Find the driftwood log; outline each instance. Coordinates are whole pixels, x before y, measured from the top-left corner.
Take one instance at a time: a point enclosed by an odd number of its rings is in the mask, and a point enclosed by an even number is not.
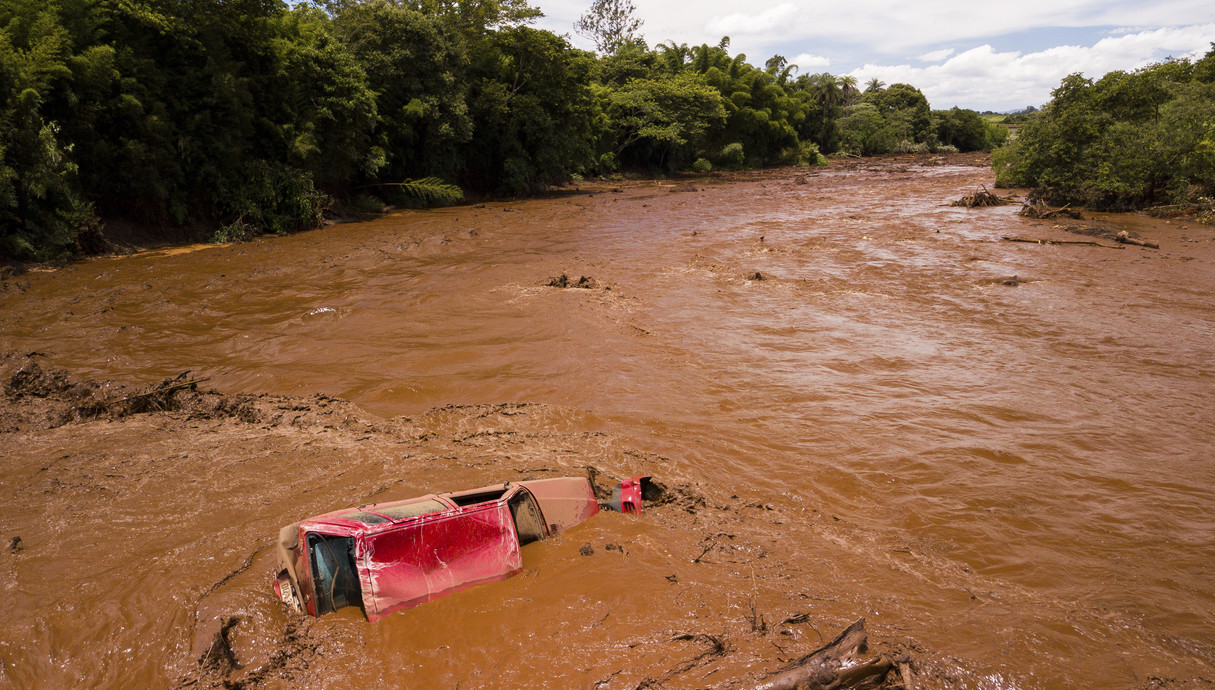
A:
[[[865,659],[868,648],[864,618],[854,623],[829,644],[795,662],[785,669],[763,680],[754,690],[792,690],[796,689],[817,690],[873,690],[882,687],[894,665],[884,656]],[[905,687],[910,683],[910,671],[900,668]]]
[[[1115,249],[1124,249],[1121,247],[1112,246],[1092,241],[1076,241],[1026,238],[1002,236],[1003,241],[1011,242],[1056,245],[1073,245],[1094,246]]]
[[[1123,244],[1129,244],[1146,247],[1148,248],[1159,249],[1159,244],[1148,241],[1130,237],[1127,231],[1124,230],[1119,232],[1115,237],[1116,241]]]

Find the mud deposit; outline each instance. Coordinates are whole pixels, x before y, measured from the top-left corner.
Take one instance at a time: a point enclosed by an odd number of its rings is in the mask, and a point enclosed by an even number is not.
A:
[[[916,688],[1215,688],[1215,230],[1181,222],[1106,215],[1057,223],[1017,217],[1018,205],[969,209],[948,204],[992,180],[982,160],[887,159],[806,171],[773,171],[691,183],[633,183],[526,201],[417,212],[242,245],[144,253],[3,279],[0,292],[0,628],[0,686],[541,687],[742,687],[817,649],[862,617],[875,652],[906,663]],[[652,473],[674,497],[638,519],[605,512],[557,539],[525,546],[523,575],[471,589],[368,625],[353,609],[312,621],[292,617],[270,592],[271,542],[280,526],[333,508],[516,479],[585,474],[590,465],[605,479]],[[1008,242],[1000,238],[1081,240],[1126,231],[1161,248]]]

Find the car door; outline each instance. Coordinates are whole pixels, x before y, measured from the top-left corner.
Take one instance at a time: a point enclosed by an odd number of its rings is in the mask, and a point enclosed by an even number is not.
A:
[[[448,512],[425,516],[394,529],[364,536],[356,548],[356,559],[359,564],[365,613],[373,621],[397,610],[411,607],[432,599],[475,584],[505,579],[521,571],[522,565],[519,542],[506,498],[501,500],[459,508]]]

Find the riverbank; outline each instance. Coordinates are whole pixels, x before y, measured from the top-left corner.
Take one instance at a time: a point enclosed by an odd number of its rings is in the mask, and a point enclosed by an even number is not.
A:
[[[914,165],[941,165],[990,166],[991,153],[978,152],[962,154],[893,154],[860,158],[832,157],[830,166],[818,166],[713,172],[708,174],[683,173],[670,177],[656,177],[651,174],[636,173],[605,178],[591,178],[555,187],[538,194],[533,198],[548,198],[589,193],[606,193],[612,190],[647,186],[672,187],[698,183],[736,181],[771,175],[782,177],[793,171],[815,174],[823,169],[852,170],[872,168],[903,167]],[[138,223],[122,219],[107,219],[102,222],[91,245],[91,251],[72,258],[67,263],[101,257],[118,257],[150,251],[204,244],[215,244],[212,239],[219,228],[217,224],[196,223],[185,226],[162,224]],[[297,232],[311,232],[336,225],[364,222],[401,209],[386,205],[380,214],[343,207],[327,211],[324,224],[320,227]],[[23,262],[11,260],[0,260],[0,280],[34,270],[54,270],[66,263]],[[517,197],[499,197],[482,195],[467,200],[455,207],[518,201]],[[274,236],[260,236],[253,239],[266,239]]]

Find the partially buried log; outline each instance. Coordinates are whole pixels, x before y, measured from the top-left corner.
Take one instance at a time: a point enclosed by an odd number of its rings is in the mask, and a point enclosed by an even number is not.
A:
[[[785,669],[765,679],[755,690],[792,690],[796,689],[817,690],[874,690],[884,685],[893,664],[887,657],[867,658],[868,644],[864,618],[854,623],[829,644],[797,661]]]
[[[951,203],[950,206],[961,206],[969,208],[1001,206],[1016,203],[1013,199],[1000,197],[987,190],[984,184],[980,190],[965,196]]]
[[[1124,230],[1119,232],[1115,237],[1116,241],[1123,244],[1129,244],[1146,247],[1148,248],[1159,249],[1159,244],[1144,240],[1130,237],[1128,232]]]
[[[1117,247],[1103,244],[1093,241],[1076,241],[1026,238],[1002,236],[1002,240],[1010,242],[1039,244],[1054,245],[1071,245],[1094,246],[1115,249],[1124,249],[1121,247]]]

